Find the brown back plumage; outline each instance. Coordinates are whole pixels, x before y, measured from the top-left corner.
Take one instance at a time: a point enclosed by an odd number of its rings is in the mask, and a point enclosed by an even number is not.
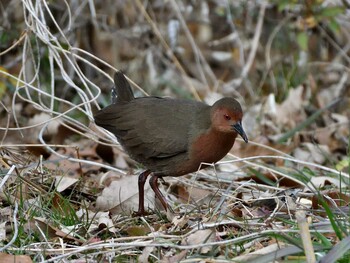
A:
[[[193,130],[195,126],[204,131],[210,127],[210,107],[203,103],[189,100],[152,97],[148,97],[134,98],[129,84],[122,73],[117,73],[115,77],[115,94],[114,103],[96,113],[94,117],[96,124],[111,132],[117,137],[119,142],[131,157],[153,171],[168,173],[173,162],[180,163],[188,158],[189,147],[192,136],[198,132]],[[207,114],[203,114],[199,124],[195,125],[197,121],[195,117],[207,111]]]

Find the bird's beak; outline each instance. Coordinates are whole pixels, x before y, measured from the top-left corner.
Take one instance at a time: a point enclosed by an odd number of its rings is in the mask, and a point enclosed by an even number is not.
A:
[[[241,121],[237,122],[236,124],[232,125],[232,127],[243,139],[247,144],[248,142],[248,138],[243,129]]]

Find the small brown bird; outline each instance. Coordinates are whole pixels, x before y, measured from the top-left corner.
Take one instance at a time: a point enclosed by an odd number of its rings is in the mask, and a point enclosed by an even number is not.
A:
[[[166,176],[180,176],[206,167],[200,163],[215,163],[224,157],[232,147],[238,134],[247,144],[248,140],[241,123],[243,114],[241,106],[237,100],[228,97],[220,99],[211,106],[204,103],[190,100],[153,97],[145,97],[135,98],[131,88],[123,73],[117,72],[114,77],[115,88],[113,88],[112,104],[101,110],[94,116],[96,124],[113,133],[131,158],[145,166],[147,170],[140,174],[138,182],[139,194],[139,206],[137,215],[144,215],[144,185],[147,178],[151,173],[150,185],[163,206],[167,211],[167,204],[164,197],[158,187],[157,179]]]

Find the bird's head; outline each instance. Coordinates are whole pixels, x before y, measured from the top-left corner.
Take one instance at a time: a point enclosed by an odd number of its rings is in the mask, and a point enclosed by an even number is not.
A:
[[[247,144],[248,140],[247,135],[246,135],[242,126],[242,120],[243,114],[241,106],[239,102],[233,98],[223,98],[214,103],[214,104],[211,108],[211,122],[212,128],[218,131],[225,133],[235,133],[240,135]]]

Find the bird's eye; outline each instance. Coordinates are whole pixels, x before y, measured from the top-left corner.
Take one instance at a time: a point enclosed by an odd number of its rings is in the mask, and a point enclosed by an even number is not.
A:
[[[226,120],[231,120],[231,118],[228,114],[224,114],[225,121]]]

